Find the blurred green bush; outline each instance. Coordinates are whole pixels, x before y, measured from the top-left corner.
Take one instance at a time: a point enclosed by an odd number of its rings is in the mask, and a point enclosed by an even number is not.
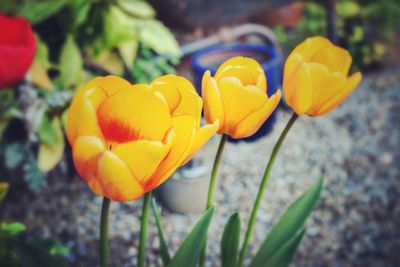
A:
[[[111,74],[122,76],[134,82],[147,82],[164,73],[174,73],[173,63],[178,63],[181,52],[180,48],[172,33],[159,21],[155,19],[156,14],[151,5],[142,0],[117,0],[113,1],[87,0],[1,0],[0,13],[10,15],[22,16],[29,20],[37,37],[37,51],[35,59],[23,83],[12,90],[0,90],[0,157],[3,158],[1,166],[4,176],[15,182],[21,176],[34,191],[39,191],[43,183],[43,177],[62,161],[64,168],[58,169],[67,175],[69,163],[64,154],[69,151],[65,146],[65,138],[63,126],[66,116],[66,110],[71,100],[74,90],[83,82],[95,76]]]

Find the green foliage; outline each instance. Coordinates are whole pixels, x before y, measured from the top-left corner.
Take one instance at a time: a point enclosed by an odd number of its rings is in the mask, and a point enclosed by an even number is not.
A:
[[[146,0],[117,0],[113,1],[81,0],[2,0],[0,12],[11,15],[17,15],[25,17],[30,21],[37,38],[37,52],[33,63],[22,90],[7,90],[0,92],[0,136],[8,129],[8,136],[18,136],[10,140],[4,137],[0,138],[0,155],[4,160],[6,170],[13,171],[13,175],[8,175],[11,181],[17,175],[15,170],[22,170],[22,175],[32,189],[38,191],[42,184],[41,179],[51,170],[56,167],[64,154],[65,138],[62,129],[57,121],[63,118],[76,88],[83,82],[95,76],[111,74],[125,76],[129,79],[133,77],[135,81],[149,81],[157,76],[167,73],[174,73],[173,65],[180,54],[179,46],[170,30],[156,19],[156,12]],[[17,120],[18,127],[9,127],[10,123],[15,124]]]
[[[30,244],[16,239],[10,238],[9,241],[11,247],[17,256],[18,261],[21,266],[26,267],[61,267],[65,266],[62,260],[52,255],[46,251],[40,248],[34,246]]]
[[[19,10],[18,15],[22,16],[28,19],[32,24],[36,24],[44,20],[60,11],[66,4],[68,0],[56,0],[36,1],[33,0],[29,1],[25,1]]]
[[[202,247],[201,244],[203,244],[206,239],[208,228],[215,211],[215,207],[210,207],[203,216],[197,223],[178,249],[171,261],[168,267],[180,267],[184,266],[187,267],[195,267],[199,259]]]
[[[240,238],[240,232],[241,222],[240,217],[238,213],[233,213],[229,219],[224,229],[221,242],[221,263],[223,267],[227,267],[236,266],[237,262],[237,258]]]
[[[51,132],[51,138],[52,138],[51,142],[43,140],[41,140],[39,147],[37,159],[37,165],[39,170],[43,172],[47,172],[53,169],[58,163],[61,159],[63,155],[65,145],[64,136],[62,130],[61,120],[57,117],[54,117],[51,122],[46,129],[47,131]]]
[[[16,235],[26,230],[26,225],[17,222],[13,223],[6,223],[4,222],[0,224],[0,266],[17,267],[56,267],[54,266],[60,267],[64,266],[63,260],[53,255],[61,255],[65,256],[69,253],[69,249],[57,241],[47,240],[41,240],[33,242],[25,242],[16,238]]]
[[[256,266],[257,267],[285,267],[289,266],[292,261],[298,247],[306,231],[305,229],[302,229],[298,232],[291,238],[280,247],[271,257],[266,262],[261,265],[252,265],[252,267]]]
[[[172,74],[176,73],[175,69],[170,65],[177,63],[178,59],[173,57],[169,58],[165,57],[155,57],[153,53],[150,48],[142,44],[139,49],[139,56],[136,60],[132,69],[132,74],[133,78],[136,83],[148,83],[157,77],[166,73]]]
[[[82,79],[82,69],[83,63],[80,51],[72,35],[68,35],[68,36],[62,48],[59,63],[61,75],[60,77],[61,83],[65,89],[72,85],[76,85],[81,83]]]
[[[285,266],[291,262],[284,259],[291,259],[297,246],[299,243],[304,233],[304,229],[302,229],[305,221],[310,215],[312,210],[319,199],[320,193],[322,189],[323,181],[322,176],[311,188],[293,203],[289,207],[271,231],[252,260],[250,265],[251,267],[268,266],[274,266],[278,267]],[[278,263],[276,262],[288,263],[285,265],[273,265]],[[269,264],[270,260],[275,264]]]
[[[161,256],[164,266],[167,266],[171,260],[168,248],[163,232],[161,220],[161,217],[158,211],[156,202],[154,198],[152,198],[152,209],[156,222],[160,246]]]

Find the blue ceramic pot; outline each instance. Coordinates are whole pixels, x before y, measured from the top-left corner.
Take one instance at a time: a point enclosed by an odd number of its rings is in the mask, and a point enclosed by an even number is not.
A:
[[[201,83],[202,77],[205,71],[208,70],[214,75],[219,65],[229,58],[237,56],[243,56],[256,59],[261,65],[267,77],[267,81],[268,95],[271,96],[281,87],[282,81],[282,61],[277,50],[273,47],[265,45],[247,44],[232,44],[228,45],[217,45],[199,51],[192,55],[192,64],[194,71],[194,77],[197,90],[199,90],[199,94],[201,94]],[[276,120],[276,111],[274,111],[270,117],[254,135],[250,137],[238,140],[230,139],[230,141],[254,141],[267,134],[271,131]]]

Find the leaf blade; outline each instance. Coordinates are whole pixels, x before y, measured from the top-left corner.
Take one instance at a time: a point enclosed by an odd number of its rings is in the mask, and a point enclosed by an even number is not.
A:
[[[164,266],[167,266],[169,263],[171,259],[169,252],[168,247],[165,240],[162,228],[161,217],[158,211],[155,199],[153,197],[152,200],[152,209],[156,222],[157,230],[159,238],[160,247],[161,255]]]
[[[211,206],[197,223],[190,233],[183,242],[167,267],[183,267],[181,266],[190,267],[196,267],[202,248],[199,244],[203,244],[205,240],[209,225],[214,214],[215,208]]]
[[[62,85],[67,88],[69,86],[78,84],[79,79],[82,72],[83,62],[81,54],[79,48],[74,39],[72,35],[68,35],[66,40],[62,48],[59,63],[61,73],[60,78]]]
[[[291,238],[302,228],[306,219],[307,219],[319,198],[323,183],[323,178],[321,177],[315,184],[295,201],[289,207],[282,216],[277,224],[273,228],[263,243],[255,256],[251,262],[250,267],[262,266],[266,262]]]
[[[224,229],[220,245],[221,249],[221,261],[223,267],[228,267],[235,266],[237,262],[237,254],[239,246],[240,236],[240,232],[241,222],[239,214],[237,213],[232,214],[229,219]]]
[[[291,262],[295,254],[300,243],[306,232],[304,228],[301,230],[294,236],[285,243],[268,261],[264,264],[259,267],[288,267]]]

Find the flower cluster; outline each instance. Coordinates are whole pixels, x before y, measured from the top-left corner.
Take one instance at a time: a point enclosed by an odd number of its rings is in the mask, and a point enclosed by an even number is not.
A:
[[[223,133],[234,138],[248,137],[255,133],[276,108],[281,98],[280,90],[268,98],[266,78],[263,70],[258,62],[252,59],[243,57],[236,57],[228,60],[220,66],[213,78],[208,70],[204,75],[202,83],[202,93],[204,101],[204,117],[208,124],[200,128],[200,121],[203,105],[203,101],[189,81],[182,77],[170,75],[159,77],[150,84],[131,84],[125,80],[114,76],[100,77],[88,82],[77,91],[69,110],[67,136],[73,150],[73,158],[77,171],[95,193],[117,201],[134,200],[163,183],[177,168],[185,163],[216,133]],[[361,81],[361,73],[346,77],[352,61],[348,52],[322,37],[314,37],[306,40],[290,54],[285,65],[283,87],[286,102],[298,115],[305,114],[316,116],[326,114],[340,104]]]

